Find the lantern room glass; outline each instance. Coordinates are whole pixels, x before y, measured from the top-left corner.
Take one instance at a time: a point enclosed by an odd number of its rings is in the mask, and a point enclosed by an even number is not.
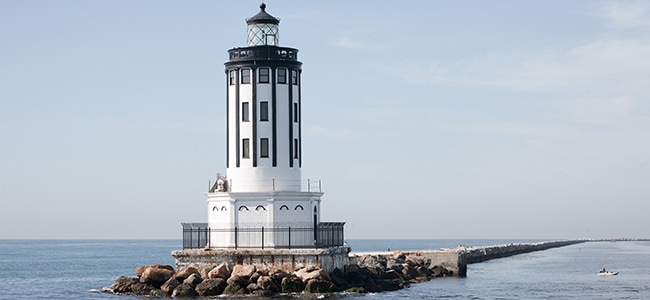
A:
[[[248,25],[248,47],[257,46],[278,46],[279,42],[279,28],[277,24],[261,23],[257,23]]]

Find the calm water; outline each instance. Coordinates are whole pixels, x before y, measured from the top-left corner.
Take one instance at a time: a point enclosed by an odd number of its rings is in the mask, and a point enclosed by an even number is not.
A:
[[[327,298],[349,299],[650,299],[650,242],[591,242],[469,265],[467,278],[442,278],[414,285],[408,289],[387,293],[363,295],[336,295]],[[180,241],[105,241],[101,240],[65,241],[0,240],[0,299],[137,299],[141,298],[109,295],[97,292],[103,287],[110,286],[117,277],[123,275],[134,276],[134,268],[141,265],[155,263],[174,264],[169,252],[179,248]],[[422,249],[451,248],[461,245],[485,245],[534,241],[528,240],[349,240],[354,251],[377,251],[389,249],[417,250]],[[620,272],[618,276],[596,276],[596,272],[603,267]]]

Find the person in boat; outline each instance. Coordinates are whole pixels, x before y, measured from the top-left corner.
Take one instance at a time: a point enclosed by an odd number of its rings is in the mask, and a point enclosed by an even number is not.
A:
[[[607,273],[606,269],[604,268],[599,272],[602,273]]]

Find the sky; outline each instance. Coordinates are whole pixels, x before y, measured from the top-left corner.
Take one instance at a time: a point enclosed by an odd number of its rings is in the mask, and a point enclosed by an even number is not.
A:
[[[266,1],[268,13],[280,18],[280,46],[297,48],[303,65],[302,81],[303,179],[322,181],[321,220],[346,222],[346,239],[457,239],[490,238],[497,239],[650,238],[650,55],[650,2],[646,1],[362,1],[272,1]],[[225,64],[228,49],[246,46],[246,18],[258,13],[260,1],[14,1],[0,2],[0,239],[181,239],[181,222],[207,222],[205,193],[218,172],[225,173]]]

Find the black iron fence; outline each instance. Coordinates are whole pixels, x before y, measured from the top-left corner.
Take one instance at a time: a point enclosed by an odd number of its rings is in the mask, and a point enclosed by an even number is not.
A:
[[[204,248],[208,245],[218,245],[219,248],[257,248],[261,249],[270,248],[323,248],[341,246],[344,244],[344,222],[321,222],[315,227],[277,227],[273,228],[265,227],[237,227],[225,229],[208,228],[206,223],[183,223],[183,249],[191,249]]]

